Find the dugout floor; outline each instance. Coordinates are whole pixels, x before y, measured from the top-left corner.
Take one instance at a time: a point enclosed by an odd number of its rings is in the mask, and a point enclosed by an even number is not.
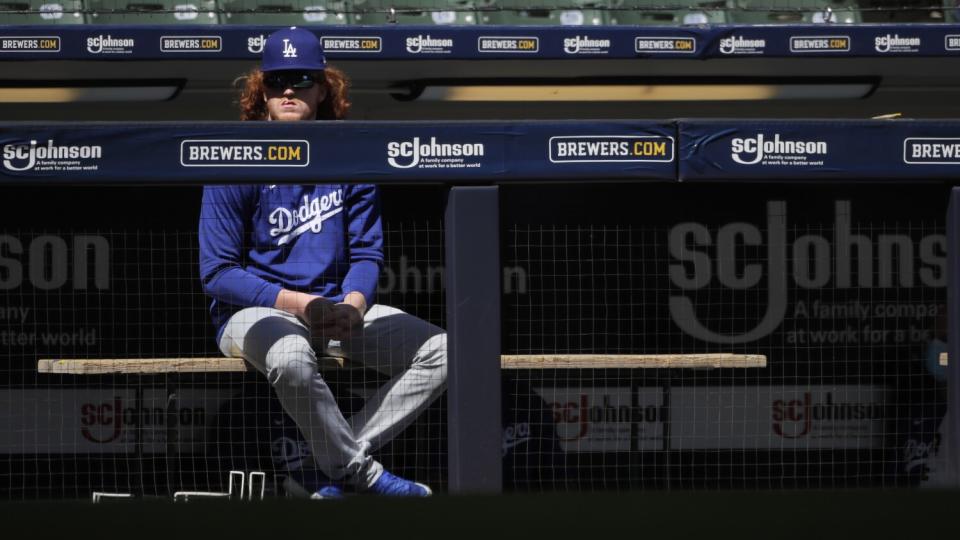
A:
[[[119,502],[96,504],[85,502],[8,503],[0,506],[7,538],[32,537],[82,538],[86,537],[165,538],[349,539],[464,538],[577,538],[587,540],[625,538],[731,538],[798,539],[845,538],[945,539],[958,537],[957,512],[960,507],[960,491],[892,491],[808,492],[579,494],[575,495],[443,496],[422,500],[358,497],[337,501],[270,500],[244,503],[212,502],[171,503],[165,502]]]

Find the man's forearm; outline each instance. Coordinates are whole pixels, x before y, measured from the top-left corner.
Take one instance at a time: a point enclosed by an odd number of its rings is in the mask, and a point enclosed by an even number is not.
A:
[[[274,308],[290,313],[302,319],[307,320],[306,311],[308,303],[320,297],[305,293],[293,291],[285,289],[281,289],[277,297]]]

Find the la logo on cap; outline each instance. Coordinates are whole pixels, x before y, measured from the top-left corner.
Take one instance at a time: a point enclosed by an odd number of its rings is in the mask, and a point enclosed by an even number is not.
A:
[[[266,39],[262,49],[261,71],[265,72],[283,70],[296,70],[319,71],[325,69],[326,63],[321,42],[314,33],[306,29],[291,28],[274,31]]]
[[[284,44],[283,51],[283,56],[286,58],[297,58],[297,49],[291,44],[288,38],[283,39]]]

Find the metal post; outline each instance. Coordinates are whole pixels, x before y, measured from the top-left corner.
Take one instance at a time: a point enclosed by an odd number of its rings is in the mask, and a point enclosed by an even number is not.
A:
[[[960,437],[960,188],[955,187],[951,190],[946,223],[948,266],[948,344],[947,391],[946,440],[941,442],[949,453],[947,456],[948,464],[947,470],[952,472],[954,476],[949,480],[954,488],[960,487]]]
[[[168,495],[172,496],[174,492],[178,491],[177,481],[179,480],[179,466],[178,423],[178,396],[176,380],[177,373],[168,373],[166,376],[167,402],[165,422],[166,426],[166,466]]]
[[[502,445],[500,339],[500,306],[499,203],[497,186],[479,187],[454,187],[449,191],[445,216],[447,330],[448,334],[448,405],[449,489],[451,493],[499,493],[502,489]]]

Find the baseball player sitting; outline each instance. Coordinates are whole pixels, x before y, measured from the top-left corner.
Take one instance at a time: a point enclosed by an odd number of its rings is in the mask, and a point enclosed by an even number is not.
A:
[[[292,477],[315,498],[336,498],[346,490],[384,495],[429,496],[429,487],[391,474],[371,454],[412,422],[444,390],[446,378],[446,334],[442,329],[393,307],[373,303],[383,255],[381,219],[376,185],[262,185],[205,186],[199,226],[201,278],[205,292],[212,297],[211,312],[220,349],[225,356],[242,357],[268,379],[287,414],[294,420],[309,445],[317,469]],[[250,73],[240,100],[243,120],[298,121],[343,119],[348,109],[346,77],[339,71],[326,65],[320,41],[309,31],[293,27],[273,32],[264,44],[261,68]],[[338,346],[354,361],[391,377],[352,418],[345,418],[317,367],[317,352]]]

